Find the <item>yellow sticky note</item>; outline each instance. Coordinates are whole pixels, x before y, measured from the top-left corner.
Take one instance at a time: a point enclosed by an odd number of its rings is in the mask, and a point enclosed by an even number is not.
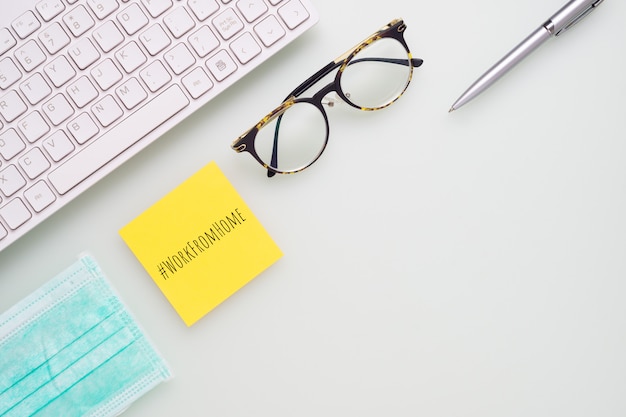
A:
[[[127,244],[186,324],[190,326],[258,275],[282,256],[281,251],[216,164],[212,162],[196,173],[120,230],[120,234]]]

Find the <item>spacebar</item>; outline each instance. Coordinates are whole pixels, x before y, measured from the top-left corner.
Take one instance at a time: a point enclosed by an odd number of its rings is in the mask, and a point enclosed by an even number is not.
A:
[[[178,86],[174,85],[163,92],[134,113],[129,115],[117,125],[94,141],[63,164],[50,173],[48,177],[51,183],[60,194],[64,194],[104,166],[118,155],[176,114],[189,104],[189,100]]]

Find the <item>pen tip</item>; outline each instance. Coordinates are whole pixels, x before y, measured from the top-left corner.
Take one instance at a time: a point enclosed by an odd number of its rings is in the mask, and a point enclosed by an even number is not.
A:
[[[455,109],[454,105],[453,108],[452,106],[449,110],[449,113],[452,113]]]

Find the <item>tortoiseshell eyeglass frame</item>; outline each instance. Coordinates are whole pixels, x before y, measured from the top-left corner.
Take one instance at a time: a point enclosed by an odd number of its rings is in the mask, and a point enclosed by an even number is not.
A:
[[[386,108],[397,100],[404,92],[410,83],[413,69],[422,65],[423,59],[413,58],[404,38],[404,32],[407,26],[402,19],[396,19],[387,24],[375,33],[328,64],[294,89],[280,105],[232,143],[231,148],[239,153],[248,151],[268,172],[268,178],[278,174],[291,174],[299,172],[307,168],[317,161],[323,152],[328,142],[330,131],[327,114],[322,104],[324,97],[334,91],[345,102],[355,108],[366,111],[371,111]],[[405,86],[395,99],[379,107],[372,108],[362,107],[352,103],[342,89],[340,81],[343,72],[348,66],[355,55],[374,42],[384,38],[394,38],[405,48],[408,60],[395,60],[380,58],[381,61],[404,65],[408,65],[410,69],[408,78]],[[280,171],[269,164],[276,166],[278,133],[280,122],[276,126],[274,137],[274,150],[270,164],[263,161],[256,152],[254,144],[257,133],[267,124],[277,118],[281,119],[287,109],[299,102],[304,102],[312,104],[322,113],[326,126],[326,140],[318,154],[309,164],[298,169],[287,171]],[[339,68],[333,81],[322,88],[310,98],[298,98],[305,92],[337,68]]]

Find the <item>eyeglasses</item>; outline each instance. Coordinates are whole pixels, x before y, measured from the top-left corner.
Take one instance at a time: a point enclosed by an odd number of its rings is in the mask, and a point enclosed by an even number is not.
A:
[[[413,68],[421,66],[424,61],[412,57],[403,36],[406,26],[403,20],[398,19],[389,23],[371,36],[327,65],[294,89],[282,103],[253,127],[233,142],[231,146],[237,153],[248,152],[267,170],[269,178],[276,174],[290,174],[304,170],[318,160],[327,145],[330,131],[328,117],[324,107],[333,107],[335,100],[330,97],[332,92],[342,101],[355,108],[366,111],[370,111],[382,109],[392,104],[403,94],[411,81]],[[310,98],[299,97],[339,67],[333,81],[323,87]]]

